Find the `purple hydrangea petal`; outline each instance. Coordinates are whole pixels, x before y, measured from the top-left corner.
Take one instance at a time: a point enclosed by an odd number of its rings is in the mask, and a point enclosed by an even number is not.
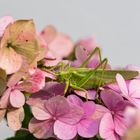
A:
[[[122,96],[115,92],[116,91],[109,90],[105,90],[101,92],[101,98],[106,106],[111,110],[115,110],[116,108],[119,104],[119,103],[123,101],[123,100]]]
[[[44,88],[38,92],[34,94],[31,95],[31,96],[27,101],[28,104],[31,105],[35,105],[35,104],[43,101],[44,99],[45,101],[52,97],[59,95],[64,95],[64,92],[65,84],[61,84],[57,82],[47,82]]]
[[[69,95],[67,98],[67,100],[71,103],[75,105],[82,106],[83,102],[80,98],[75,95]]]
[[[65,113],[67,114],[61,115],[62,116],[58,117],[58,121],[59,120],[65,123],[72,125],[78,123],[80,121],[84,114],[84,112],[82,108],[78,106],[74,105],[70,105],[70,108],[69,112]]]
[[[96,110],[96,106],[94,102],[90,101],[83,103],[82,108],[83,106],[85,117],[88,118],[92,118],[92,117]]]
[[[95,120],[91,119],[84,119],[79,122],[77,128],[78,126],[78,134],[83,137],[86,138],[90,138],[95,136],[98,132],[99,126],[99,122]]]
[[[69,113],[70,109],[70,106],[68,102],[65,97],[61,96],[58,95],[58,96],[53,97],[46,101],[48,102],[45,102],[45,106],[46,110],[52,114],[56,117],[60,117],[68,113]]]

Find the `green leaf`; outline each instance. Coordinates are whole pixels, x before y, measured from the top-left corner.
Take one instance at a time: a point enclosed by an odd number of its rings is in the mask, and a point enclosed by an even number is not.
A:
[[[33,116],[31,112],[31,110],[29,106],[30,105],[25,104],[24,107],[25,117],[23,122],[22,123],[22,127],[24,128],[28,128],[29,121],[30,121]]]

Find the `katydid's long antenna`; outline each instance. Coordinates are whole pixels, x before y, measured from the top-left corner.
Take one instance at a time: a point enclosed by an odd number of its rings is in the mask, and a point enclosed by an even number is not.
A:
[[[84,67],[88,64],[89,60],[93,57],[96,52],[100,53],[99,54],[100,63],[102,61],[101,52],[100,48],[98,47],[96,47],[91,53],[89,56],[83,63],[80,67]]]

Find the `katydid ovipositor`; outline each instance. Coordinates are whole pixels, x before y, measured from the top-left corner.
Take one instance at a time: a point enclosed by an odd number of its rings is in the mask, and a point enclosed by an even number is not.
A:
[[[74,89],[81,90],[83,90],[95,88],[109,84],[110,84],[116,81],[116,74],[119,73],[123,76],[125,80],[128,80],[133,78],[137,76],[138,74],[138,72],[137,71],[123,70],[107,70],[105,69],[107,64],[107,59],[102,60],[101,57],[100,49],[99,48],[95,48],[92,53],[91,53],[87,59],[79,68],[71,67],[67,67],[67,68],[62,70],[58,72],[56,72],[57,80],[60,82],[66,83],[65,94],[69,86]],[[95,68],[85,68],[85,67],[89,61],[92,57],[97,51],[99,52],[100,62],[100,64]],[[104,63],[104,67],[103,65]]]

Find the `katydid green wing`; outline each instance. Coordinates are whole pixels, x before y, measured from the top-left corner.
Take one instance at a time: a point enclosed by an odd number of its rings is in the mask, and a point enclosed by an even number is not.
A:
[[[116,74],[118,74],[118,73],[122,75],[123,76],[125,80],[133,79],[134,77],[138,76],[138,72],[136,71],[119,70],[118,70],[96,70],[94,75],[89,78],[85,84],[84,86],[83,84],[83,88],[89,88],[96,87],[94,88],[101,86],[102,86],[116,82]]]
[[[102,86],[116,82],[116,75],[117,73],[121,74],[124,78],[126,80],[132,79],[133,78],[137,76],[138,76],[138,72],[137,71],[123,70],[107,70],[97,69],[97,70],[90,68],[73,68],[69,71],[73,74],[72,75],[70,79],[70,82],[76,86],[79,87],[87,89],[94,88],[101,86]]]

